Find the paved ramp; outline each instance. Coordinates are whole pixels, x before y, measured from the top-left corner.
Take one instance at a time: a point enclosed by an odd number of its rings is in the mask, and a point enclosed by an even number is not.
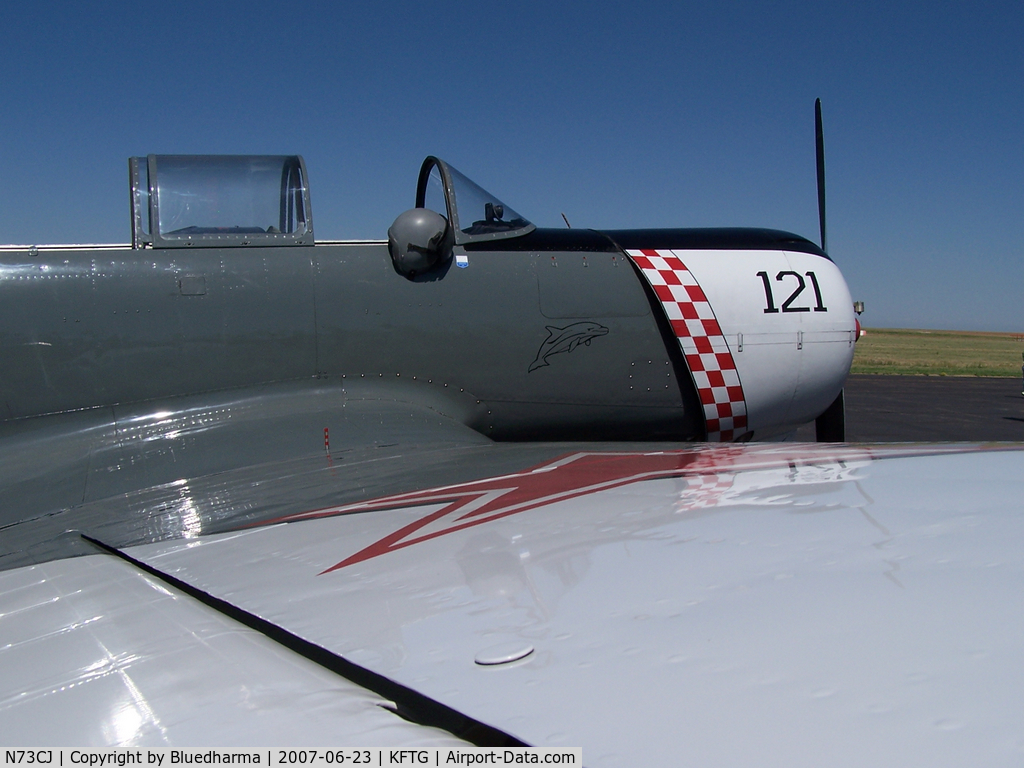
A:
[[[1021,379],[1015,378],[873,375],[851,375],[846,388],[847,438],[855,442],[950,441],[1024,441],[1024,397],[1021,393]],[[815,431],[812,425],[799,429],[798,438],[813,440]]]

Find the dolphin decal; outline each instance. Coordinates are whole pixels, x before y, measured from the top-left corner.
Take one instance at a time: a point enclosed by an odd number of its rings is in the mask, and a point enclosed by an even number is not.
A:
[[[586,321],[572,324],[563,328],[546,326],[548,337],[539,348],[535,359],[528,369],[528,373],[548,365],[547,358],[552,355],[571,351],[581,344],[589,345],[592,339],[609,334],[609,329],[597,323]]]

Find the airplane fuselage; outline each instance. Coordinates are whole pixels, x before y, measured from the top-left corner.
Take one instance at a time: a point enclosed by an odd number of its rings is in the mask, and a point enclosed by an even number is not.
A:
[[[1,417],[4,421],[286,382],[412,382],[479,432],[495,439],[576,438],[702,439],[707,430],[688,360],[679,352],[665,308],[636,266],[636,255],[671,242],[708,297],[743,384],[749,431],[766,435],[814,419],[841,390],[852,354],[854,320],[848,293],[838,269],[807,242],[775,242],[759,230],[584,231],[538,230],[528,236],[482,248],[456,248],[457,264],[433,280],[411,281],[395,273],[385,242],[321,243],[314,246],[178,249],[111,247],[51,247],[0,251]]]

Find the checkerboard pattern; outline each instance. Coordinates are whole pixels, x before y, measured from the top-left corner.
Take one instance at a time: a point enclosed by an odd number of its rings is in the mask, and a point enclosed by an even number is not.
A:
[[[687,487],[681,492],[675,507],[675,511],[682,512],[706,509],[718,505],[733,487],[736,475],[732,473],[718,473],[695,477],[687,477]]]
[[[710,303],[696,280],[680,258],[672,250],[630,250],[626,252],[640,269],[659,298],[682,350],[697,389],[704,411],[708,442],[730,442],[746,434],[747,412],[743,390],[733,357]]]

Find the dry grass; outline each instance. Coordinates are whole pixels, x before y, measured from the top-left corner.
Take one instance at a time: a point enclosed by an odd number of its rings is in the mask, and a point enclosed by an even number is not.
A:
[[[892,329],[866,329],[866,334],[856,344],[852,373],[1008,377],[1021,375],[1022,355],[1024,351],[1024,334],[1012,334]]]

